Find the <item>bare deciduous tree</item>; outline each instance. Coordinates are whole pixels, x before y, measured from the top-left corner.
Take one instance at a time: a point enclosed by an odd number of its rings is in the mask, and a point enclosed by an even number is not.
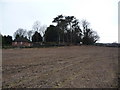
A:
[[[33,27],[34,32],[37,31],[38,33],[41,27],[41,23],[39,21],[35,21],[37,22],[34,22]]]
[[[21,37],[26,37],[27,31],[25,29],[19,28],[14,34],[14,38]]]
[[[97,41],[99,40],[99,36],[98,36],[97,32],[96,32],[89,28],[90,23],[85,20],[82,20],[83,32],[83,41],[82,39],[84,45],[85,44],[90,45],[88,44],[93,44]]]
[[[90,23],[83,19],[81,22],[82,22],[82,26],[84,30],[85,29],[89,28]]]
[[[30,40],[32,40],[32,37],[33,31],[31,30],[27,32],[28,38]]]
[[[43,37],[47,28],[47,25],[42,25],[40,28],[39,32],[41,33],[42,37]]]
[[[47,29],[47,25],[43,25],[42,27],[41,25],[40,31],[42,38],[43,36],[42,41],[44,42],[45,41],[45,37],[44,37],[46,29]]]

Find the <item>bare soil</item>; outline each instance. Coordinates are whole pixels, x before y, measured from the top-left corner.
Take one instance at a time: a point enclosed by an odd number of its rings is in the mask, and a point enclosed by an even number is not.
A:
[[[112,88],[117,87],[118,81],[117,77],[118,69],[118,48],[105,47],[89,46],[68,46],[70,47],[65,47],[42,48],[36,48],[16,49],[3,49],[2,64],[2,87],[5,88],[55,88]]]

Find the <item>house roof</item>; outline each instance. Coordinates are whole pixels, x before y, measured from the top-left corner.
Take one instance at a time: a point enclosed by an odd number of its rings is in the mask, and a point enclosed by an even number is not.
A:
[[[31,41],[26,38],[20,37],[16,39],[15,38],[14,42],[29,42]]]

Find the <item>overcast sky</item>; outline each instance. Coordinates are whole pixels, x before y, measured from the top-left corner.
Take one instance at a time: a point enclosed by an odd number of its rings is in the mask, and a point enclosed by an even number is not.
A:
[[[4,35],[12,35],[13,37],[13,33],[19,28],[28,29],[26,30],[31,30],[34,22],[38,20],[39,21],[41,22],[41,25],[46,25],[48,26],[53,23],[52,22],[53,18],[54,18],[58,15],[62,14],[71,16],[72,15],[76,17],[76,18],[80,20],[85,19],[89,22],[90,22],[90,27],[97,32],[100,37],[100,38],[99,42],[108,43],[114,42],[118,42],[118,1],[120,0],[1,0],[0,3],[0,32]]]

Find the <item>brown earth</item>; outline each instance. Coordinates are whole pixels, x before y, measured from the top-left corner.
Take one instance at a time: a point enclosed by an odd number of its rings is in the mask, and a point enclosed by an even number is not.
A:
[[[68,47],[62,47],[44,48],[14,49],[3,49],[2,66],[2,78],[3,76],[2,87],[5,88],[25,88],[23,87],[30,88],[112,88],[117,87],[118,82],[117,78],[118,68],[118,48],[103,47],[91,46],[70,46]]]

